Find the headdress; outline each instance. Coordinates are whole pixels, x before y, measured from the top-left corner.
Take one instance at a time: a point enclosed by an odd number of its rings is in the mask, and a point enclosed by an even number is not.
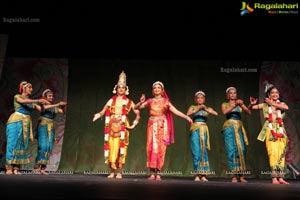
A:
[[[274,85],[269,83],[268,81],[264,81],[265,87],[265,93],[267,93],[270,89],[270,88],[274,87]]]
[[[124,71],[122,71],[119,76],[119,79],[117,85],[120,86],[118,85],[122,85],[126,86],[126,75]]]
[[[125,96],[126,95],[130,94],[129,93],[129,89],[127,85],[126,84],[126,75],[124,71],[122,71],[119,76],[119,78],[118,83],[114,86],[113,93],[116,94],[116,88],[121,85],[125,86],[126,88]]]
[[[47,89],[42,92],[42,97],[45,98],[46,98],[47,93],[51,92],[51,93],[53,92],[49,89]]]
[[[236,90],[236,88],[231,86],[232,87],[228,87],[226,90],[226,94],[227,93],[232,89]]]
[[[22,93],[25,88],[30,85],[32,85],[30,83],[26,81],[22,81],[19,86],[19,92]]]
[[[200,90],[195,93],[195,97],[198,97],[196,96],[201,95],[205,97],[205,93],[201,90]]]
[[[159,84],[164,90],[164,86],[162,82],[161,81],[157,81],[153,83],[152,87],[154,87],[154,85]]]

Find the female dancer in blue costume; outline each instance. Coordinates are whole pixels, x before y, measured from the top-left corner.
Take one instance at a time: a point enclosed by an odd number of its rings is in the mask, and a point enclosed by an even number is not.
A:
[[[226,95],[228,100],[227,102],[223,102],[221,107],[222,113],[226,115],[226,119],[227,119],[223,125],[222,131],[226,149],[228,162],[229,167],[232,178],[232,182],[238,182],[238,176],[241,182],[248,182],[243,176],[246,170],[245,158],[246,154],[246,145],[248,145],[248,140],[247,135],[241,120],[241,112],[244,111],[248,114],[251,114],[250,110],[244,104],[243,100],[237,98],[237,91],[235,87],[230,87],[226,89]]]
[[[209,131],[206,123],[208,115],[211,114],[217,116],[218,114],[213,108],[205,106],[206,97],[204,91],[199,91],[195,93],[195,101],[196,105],[191,105],[188,110],[187,113],[188,116],[193,116],[193,123],[190,129],[191,134],[190,135],[190,144],[191,150],[193,157],[193,161],[195,173],[195,181],[201,181],[205,182],[209,180],[207,180],[206,175],[210,173],[210,168],[208,156],[208,150],[210,150]]]
[[[54,98],[53,93],[50,89],[45,89],[42,94],[42,98],[45,99],[51,103],[49,104],[43,105],[43,107],[40,118],[39,118],[37,126],[38,153],[36,159],[36,165],[35,163],[33,172],[38,173],[45,175],[49,175],[48,174],[45,170],[46,169],[46,165],[49,163],[49,159],[52,152],[55,139],[55,132],[54,119],[58,113],[64,113],[66,109],[64,109],[67,104],[67,103],[62,101],[56,104],[52,104]]]
[[[272,178],[272,184],[290,184],[284,180],[285,160],[285,156],[288,146],[288,139],[286,131],[283,122],[285,115],[285,111],[289,109],[287,105],[284,102],[280,101],[279,90],[272,84],[267,83],[265,90],[266,95],[265,102],[255,105],[258,99],[250,97],[250,103],[251,103],[248,107],[249,109],[258,110],[262,110],[264,117],[266,120],[257,139],[263,142],[265,141],[267,151],[269,158],[270,169],[272,170],[271,176]]]
[[[44,99],[40,99],[34,100],[29,98],[33,91],[32,84],[25,81],[20,82],[19,90],[20,94],[16,94],[14,97],[14,104],[15,112],[11,114],[7,122],[6,131],[7,140],[6,153],[6,174],[22,174],[18,171],[21,164],[27,164],[30,162],[27,151],[29,144],[29,140],[33,141],[32,125],[31,116],[31,112],[35,109],[41,111],[41,107],[37,103],[45,104],[50,102]]]

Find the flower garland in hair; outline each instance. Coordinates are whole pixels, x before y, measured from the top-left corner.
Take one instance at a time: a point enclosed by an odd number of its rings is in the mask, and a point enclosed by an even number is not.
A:
[[[107,108],[105,112],[105,120],[104,139],[104,151],[105,163],[108,163],[109,149],[109,139],[110,129],[109,125],[111,112],[111,106],[114,100],[115,101],[117,97],[118,96],[113,96],[109,101],[107,105]],[[124,95],[122,98],[122,102],[121,121],[121,125],[120,144],[120,155],[121,157],[124,155],[125,139],[125,133],[126,129],[125,125],[127,112],[126,106],[127,102],[127,97]]]
[[[282,138],[283,138],[284,135],[283,130],[283,125],[282,114],[280,109],[277,109],[277,121],[279,125],[279,128],[277,133],[274,131],[272,121],[272,109],[270,105],[269,108],[269,115],[268,117],[269,125],[268,125],[272,134],[275,139]],[[280,101],[278,100],[275,102],[278,104],[280,104]]]

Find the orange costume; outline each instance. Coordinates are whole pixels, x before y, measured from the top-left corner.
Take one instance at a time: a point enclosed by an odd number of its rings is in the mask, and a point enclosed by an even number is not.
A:
[[[168,113],[170,101],[166,98],[158,99],[153,98],[147,100],[147,104],[145,106],[149,107],[149,111],[150,117],[148,121],[147,132],[147,144],[146,148],[147,154],[147,168],[156,168],[161,171],[163,166],[166,152],[167,145],[174,142],[174,135],[171,134],[174,132],[169,130],[174,128],[169,122],[168,124],[168,119],[165,113]]]

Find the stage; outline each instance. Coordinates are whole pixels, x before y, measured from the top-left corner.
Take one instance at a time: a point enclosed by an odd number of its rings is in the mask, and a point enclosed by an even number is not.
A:
[[[259,179],[248,179],[248,183],[231,183],[229,179],[214,179],[210,178],[208,182],[197,182],[193,181],[193,177],[179,177],[163,176],[161,181],[149,181],[146,176],[123,175],[123,179],[109,179],[103,174],[58,174],[52,173],[49,175],[25,174],[19,175],[8,175],[1,173],[0,177],[1,193],[3,197],[33,199],[38,199],[42,200],[49,199],[53,200],[56,199],[197,199],[213,199],[217,198],[243,199],[249,198],[258,199],[300,199],[300,194],[299,190],[300,186],[300,181],[297,179],[289,179],[289,185],[275,185],[271,184],[271,179],[257,180]]]

